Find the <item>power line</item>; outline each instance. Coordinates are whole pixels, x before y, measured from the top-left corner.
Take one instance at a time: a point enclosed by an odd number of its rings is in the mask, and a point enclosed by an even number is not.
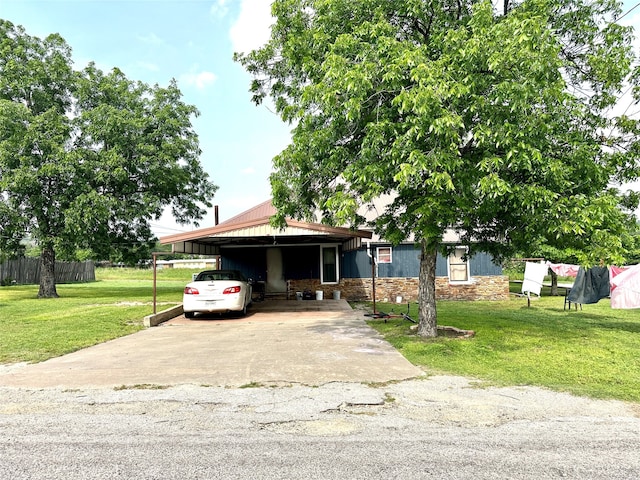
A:
[[[176,232],[181,233],[188,233],[189,230],[175,228],[167,227],[163,225],[155,223],[150,223],[149,226],[158,230],[163,230]]]
[[[640,6],[640,2],[638,2],[626,12],[616,19],[616,21],[622,19],[634,10]]]

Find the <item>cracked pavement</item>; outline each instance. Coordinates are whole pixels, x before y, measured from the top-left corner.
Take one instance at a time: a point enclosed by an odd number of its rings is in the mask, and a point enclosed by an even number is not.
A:
[[[360,383],[331,382],[313,386],[299,384],[255,385],[250,388],[207,387],[195,385],[163,387],[148,385],[134,388],[44,389],[0,388],[0,477],[14,479],[93,478],[253,478],[262,479],[325,478],[329,479],[396,478],[638,478],[640,474],[640,406],[623,402],[593,400],[531,387],[494,388],[462,377],[436,376],[372,386]]]

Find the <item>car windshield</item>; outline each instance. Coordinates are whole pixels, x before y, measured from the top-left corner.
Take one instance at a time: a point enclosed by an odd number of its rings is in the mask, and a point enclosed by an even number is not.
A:
[[[245,281],[245,280],[241,273],[237,271],[206,271],[202,272],[197,276],[196,281]]]

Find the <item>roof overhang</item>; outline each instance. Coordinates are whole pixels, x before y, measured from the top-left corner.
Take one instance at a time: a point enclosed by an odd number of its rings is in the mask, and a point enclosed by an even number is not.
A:
[[[341,244],[346,251],[360,248],[362,239],[372,239],[372,232],[364,230],[358,230],[340,227],[332,227],[322,224],[302,222],[288,219],[287,226],[283,229],[273,227],[270,223],[270,217],[266,217],[243,222],[235,222],[231,224],[224,224],[160,238],[160,243],[165,245],[171,244],[173,253],[180,253],[204,255],[219,255],[222,247],[239,247],[308,245],[330,243]]]

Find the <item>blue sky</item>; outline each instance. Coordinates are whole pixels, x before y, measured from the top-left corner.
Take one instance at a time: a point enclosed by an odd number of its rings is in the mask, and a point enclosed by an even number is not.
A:
[[[201,163],[219,188],[213,202],[219,206],[221,222],[271,197],[268,175],[271,171],[271,159],[290,142],[290,128],[265,106],[256,107],[251,101],[249,75],[232,58],[234,51],[249,51],[260,46],[268,37],[271,20],[268,0],[0,0],[0,17],[25,28],[29,35],[43,37],[51,33],[59,33],[71,47],[76,69],[82,69],[90,60],[106,72],[117,66],[131,79],[166,86],[172,77],[177,80],[185,101],[196,106],[201,115],[193,121],[202,148]],[[168,215],[158,222],[153,222],[155,232],[159,236],[190,230],[195,227],[176,225]],[[214,225],[212,213],[199,223],[203,227]]]
[[[234,51],[250,51],[267,41],[271,22],[269,0],[0,0],[0,17],[24,27],[29,35],[43,37],[51,33],[59,33],[72,48],[76,68],[81,69],[91,60],[105,72],[117,66],[131,79],[164,86],[175,77],[187,103],[197,106],[201,114],[193,123],[200,140],[202,165],[219,188],[213,202],[220,207],[220,221],[225,220],[271,197],[268,178],[271,171],[271,159],[290,142],[290,128],[265,106],[256,107],[250,100],[250,76],[232,58]],[[153,224],[156,235],[162,236],[196,228],[175,224],[169,215]],[[628,24],[640,25],[640,8],[635,8],[623,21]],[[211,213],[200,222],[201,227],[213,226],[213,208]],[[628,10],[637,5],[639,1],[627,0],[623,2]]]

